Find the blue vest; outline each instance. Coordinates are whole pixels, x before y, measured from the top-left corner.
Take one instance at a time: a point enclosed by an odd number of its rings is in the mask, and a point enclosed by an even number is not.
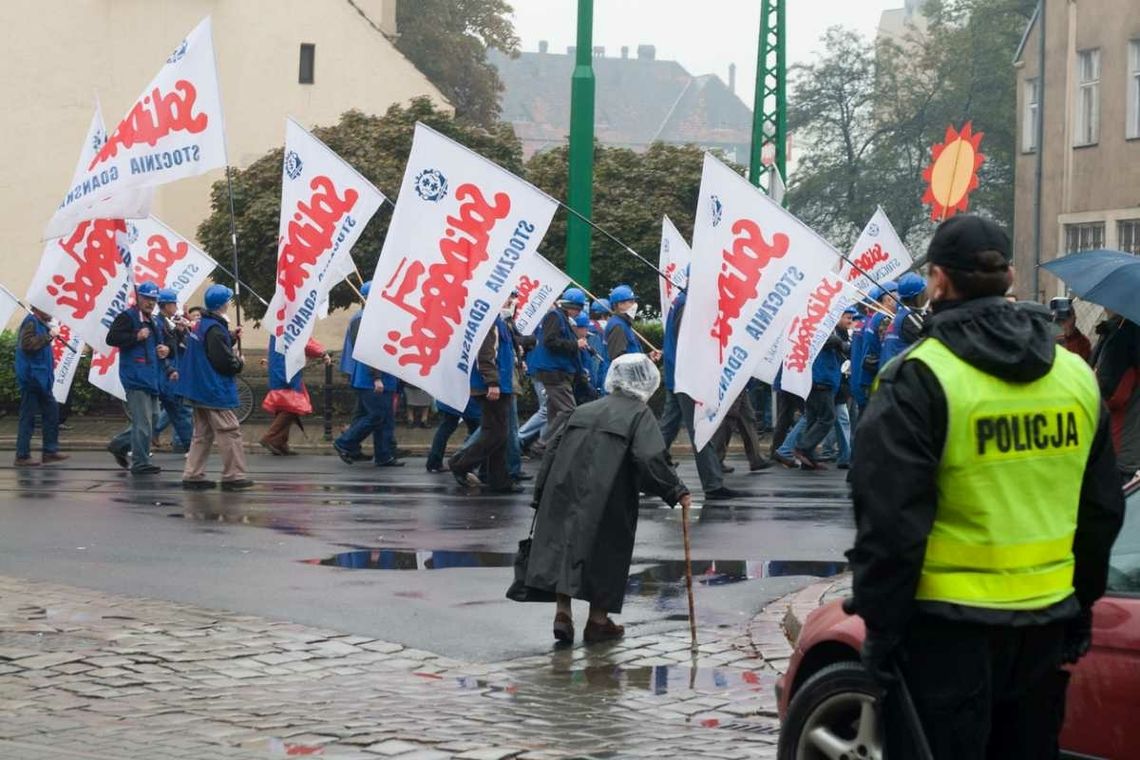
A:
[[[494,326],[498,333],[497,356],[497,365],[500,379],[499,386],[501,393],[510,394],[514,392],[513,385],[513,372],[515,361],[512,333],[509,327],[501,317],[497,317]],[[470,387],[472,391],[485,392],[487,387],[477,366],[473,366],[470,377]]]
[[[344,374],[352,376],[356,361],[352,357],[353,345],[352,334],[353,326],[359,323],[362,316],[363,310],[362,310],[353,315],[346,330],[339,365],[339,371]]]
[[[222,375],[210,364],[206,350],[206,334],[212,329],[216,328],[222,331],[226,344],[232,347],[232,340],[227,323],[208,313],[202,317],[188,337],[187,348],[182,361],[183,374],[179,384],[184,397],[197,405],[218,409],[234,409],[238,407],[237,387],[235,377]]]
[[[679,311],[686,303],[686,294],[683,290],[674,300],[669,309],[665,325],[662,353],[664,372],[664,382],[666,390],[673,391],[675,386],[675,373],[678,343],[678,338],[680,326],[677,316]]]
[[[860,360],[860,367],[868,357],[881,357],[881,340],[878,333],[879,328],[885,317],[882,313],[876,313],[865,321],[865,325],[862,331],[863,336],[861,345],[862,353]],[[859,377],[859,387],[870,387],[877,376],[877,369],[873,372],[867,372],[861,369]],[[882,366],[881,358],[877,367]]]
[[[854,395],[861,384],[862,364],[865,352],[864,350],[863,329],[861,325],[858,329],[852,330],[851,338],[850,371],[850,385]]]
[[[480,421],[482,409],[476,398],[470,397],[464,410],[460,411],[441,402],[436,399],[436,409],[442,413],[475,421]]]
[[[359,330],[358,326],[363,314],[362,309],[352,317],[345,335],[340,364],[340,371],[350,376],[351,387],[357,390],[374,390],[374,377],[372,368],[365,364],[352,359],[352,353],[354,349],[353,330]],[[390,374],[381,372],[379,377],[383,379],[384,392],[396,392],[399,387],[399,380]]]
[[[54,359],[50,340],[42,348],[30,353],[18,348],[15,352],[15,365],[18,387],[22,390],[29,388],[36,388],[50,394],[54,381]],[[30,321],[34,326],[36,336],[45,336],[49,335],[49,327],[29,313],[21,324],[20,332]]]
[[[627,344],[626,353],[644,353],[639,340],[633,329],[632,324],[624,318],[615,315],[607,321],[606,330],[606,341],[608,345],[609,334],[616,329],[620,329],[624,332],[627,339]],[[610,357],[612,359],[618,357]]]
[[[576,350],[574,356],[565,356],[551,352],[544,344],[544,336],[541,324],[536,333],[537,344],[530,356],[530,367],[536,372],[562,372],[575,375],[581,370],[579,357]],[[561,309],[554,309],[559,319],[560,337],[567,340],[575,340],[574,334],[567,316]]]
[[[291,380],[286,378],[286,366],[285,355],[276,351],[275,336],[271,335],[269,340],[268,357],[268,381],[270,390],[282,390],[287,389],[295,391],[301,391],[303,387],[302,376],[302,371],[298,370]]]
[[[146,340],[127,348],[120,349],[119,375],[124,390],[142,390],[157,396],[162,388],[162,377],[165,373],[165,366],[157,355],[157,347],[163,336],[164,332],[158,318],[153,316],[149,322],[144,322],[137,306],[128,308],[125,313],[130,317],[133,332],[136,333],[144,327],[148,327],[151,331]]]
[[[910,345],[905,343],[902,331],[904,323],[911,311],[908,307],[900,305],[896,314],[882,341],[879,364],[880,368],[886,365],[888,361],[904,351]]]
[[[838,391],[842,380],[840,354],[838,350],[825,348],[820,351],[812,365],[812,379],[813,385],[824,385]]]
[[[587,336],[588,346],[594,350],[593,354],[587,353],[583,358],[584,366],[588,367],[592,385],[598,393],[604,395],[604,381],[609,367],[608,354],[602,334],[592,321]]]
[[[182,395],[180,381],[172,381],[168,374],[172,372],[180,372],[181,360],[184,350],[175,339],[175,345],[172,349],[166,361],[166,369],[160,371],[160,397],[169,400],[178,400]],[[167,333],[168,329],[164,316],[156,316],[155,320],[161,322],[163,334]]]

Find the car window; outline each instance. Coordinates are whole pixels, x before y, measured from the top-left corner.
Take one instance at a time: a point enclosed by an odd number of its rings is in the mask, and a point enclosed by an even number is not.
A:
[[[1124,523],[1111,552],[1108,585],[1109,592],[1136,594],[1140,593],[1140,488],[1127,495]]]

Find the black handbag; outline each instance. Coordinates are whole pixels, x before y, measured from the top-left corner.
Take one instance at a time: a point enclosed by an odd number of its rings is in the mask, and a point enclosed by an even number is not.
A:
[[[526,585],[527,568],[529,561],[533,540],[534,529],[537,519],[538,510],[536,509],[528,537],[520,541],[514,562],[514,579],[506,594],[507,599],[518,602],[539,602],[550,603],[556,601],[556,595],[552,592],[531,587]]]

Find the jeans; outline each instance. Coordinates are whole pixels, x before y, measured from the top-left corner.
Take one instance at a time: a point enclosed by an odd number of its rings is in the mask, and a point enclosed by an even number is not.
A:
[[[154,428],[154,433],[156,437],[169,425],[173,426],[172,444],[188,450],[193,436],[192,410],[183,401],[182,397],[160,397],[161,413]]]
[[[660,420],[660,430],[665,442],[666,452],[670,449],[681,429],[683,421],[680,407],[675,394],[671,390],[665,389],[665,399]]]
[[[518,432],[521,446],[528,446],[539,438],[547,423],[548,418],[547,411],[545,385],[540,381],[533,379],[533,385],[538,402],[538,409],[521,427]]]
[[[374,451],[373,461],[377,464],[383,464],[395,458],[395,452],[392,446],[394,432],[394,407],[395,393],[390,391],[378,393],[370,389],[357,389],[357,397],[359,406],[364,414],[354,417],[348,429],[336,439],[335,444],[339,449],[355,454],[360,452],[362,442],[371,435],[373,441]]]
[[[150,465],[150,445],[153,433],[154,423],[158,413],[158,396],[145,390],[130,389],[126,391],[126,401],[131,420],[131,426],[113,438],[108,448],[114,452],[125,454],[129,450],[131,454],[131,471],[137,471]]]
[[[774,453],[780,450],[789,430],[793,426],[796,412],[804,410],[804,403],[801,398],[787,391],[781,390],[777,393],[776,412],[771,450]]]
[[[59,436],[58,405],[50,389],[45,390],[37,385],[29,384],[21,390],[18,430],[16,446],[16,458],[21,459],[30,458],[31,439],[35,428],[35,417],[37,413],[41,414],[43,427],[43,452],[49,454],[59,452]]]
[[[851,442],[851,432],[852,426],[848,404],[844,402],[835,405],[836,419],[834,432],[838,442],[838,450],[837,465],[850,465],[852,453]]]
[[[781,458],[790,459],[794,456],[794,449],[798,447],[797,445],[801,435],[807,424],[807,419],[806,415],[802,415],[786,435],[783,442],[776,452]]]
[[[478,427],[479,423],[475,418],[457,416],[441,410],[439,416],[439,424],[433,437],[426,464],[427,469],[438,469],[442,467],[444,456],[448,442],[461,422],[465,422],[469,435],[474,434]]]
[[[723,470],[717,454],[716,448],[711,441],[698,452],[695,446],[694,418],[695,408],[693,399],[685,394],[677,394],[676,398],[681,411],[683,422],[690,439],[703,491],[707,494],[708,492],[718,490],[723,487]]]

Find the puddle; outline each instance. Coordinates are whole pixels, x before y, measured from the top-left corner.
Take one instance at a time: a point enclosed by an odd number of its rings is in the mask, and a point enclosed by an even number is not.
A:
[[[774,685],[777,675],[735,668],[695,668],[678,665],[624,668],[620,666],[589,666],[551,675],[563,678],[570,686],[598,689],[638,689],[651,692],[656,695],[689,691],[742,690],[758,691],[770,690]]]
[[[459,568],[513,567],[515,553],[460,551],[416,551],[389,549],[369,549],[343,552],[324,559],[303,560],[307,564],[330,566],[351,569],[392,570],[431,570]]]

